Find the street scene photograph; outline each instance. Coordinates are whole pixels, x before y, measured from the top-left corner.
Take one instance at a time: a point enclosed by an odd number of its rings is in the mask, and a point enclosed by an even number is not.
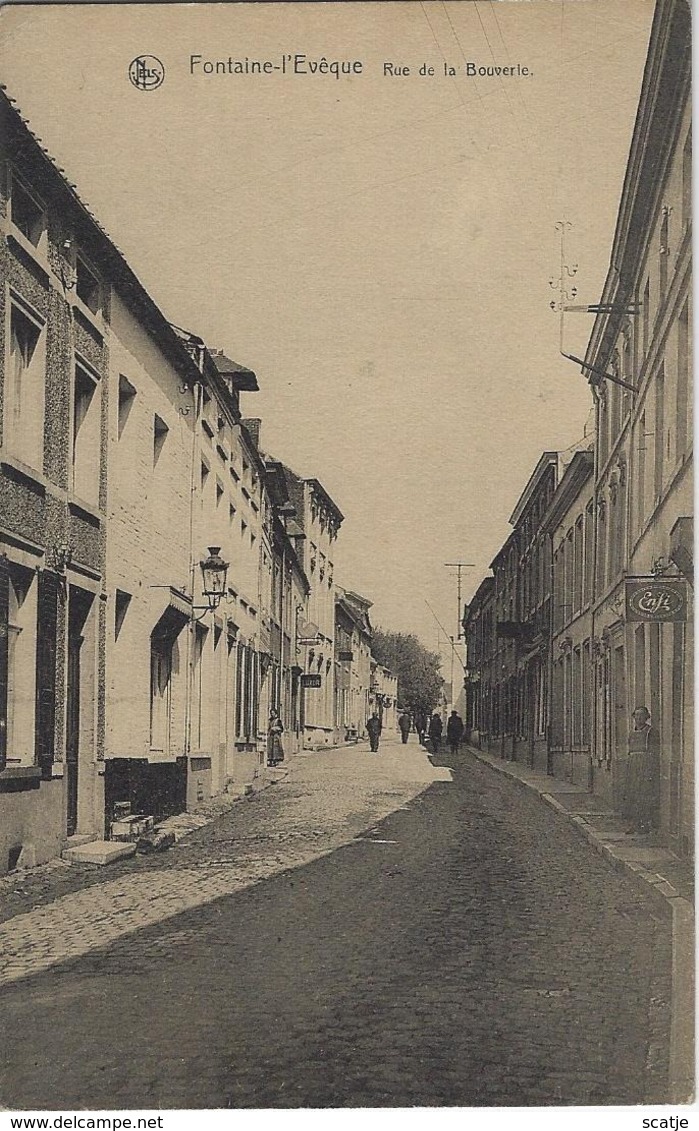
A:
[[[416,0],[243,3],[11,3],[0,6],[0,1015],[0,1118],[3,1128],[181,1128],[219,1115],[389,1109],[474,1110],[509,1127],[533,1108],[644,1127],[688,1127],[695,1094],[692,139],[690,0]]]

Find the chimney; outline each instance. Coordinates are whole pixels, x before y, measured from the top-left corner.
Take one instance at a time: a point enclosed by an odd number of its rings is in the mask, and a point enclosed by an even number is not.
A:
[[[260,451],[260,438],[262,422],[260,418],[252,418],[248,419],[243,419],[242,424],[246,429],[250,436],[256,449]]]

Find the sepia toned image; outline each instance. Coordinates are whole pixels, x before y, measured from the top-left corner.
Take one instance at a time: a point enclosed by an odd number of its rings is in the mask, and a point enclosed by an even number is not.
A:
[[[694,857],[691,11],[687,0],[439,0],[249,3],[6,4],[0,8],[0,782],[0,1109],[71,1117],[70,1112],[164,1112],[131,1126],[165,1128],[172,1113],[239,1109],[524,1108],[660,1106],[666,1118],[688,1111],[694,1096]]]

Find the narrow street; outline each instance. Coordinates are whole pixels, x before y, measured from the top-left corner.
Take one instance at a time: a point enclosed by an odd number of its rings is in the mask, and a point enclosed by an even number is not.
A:
[[[5,892],[9,916],[0,927],[0,946],[19,955],[1,990],[8,1042],[0,1089],[0,1104],[12,1108],[162,1108],[601,1104],[629,1104],[662,1099],[665,1093],[670,955],[666,931],[628,878],[610,868],[562,817],[467,753],[428,760],[412,735],[408,747],[386,742],[375,756],[365,746],[300,757],[285,780],[191,835],[162,857],[130,861],[107,870],[68,867]]]

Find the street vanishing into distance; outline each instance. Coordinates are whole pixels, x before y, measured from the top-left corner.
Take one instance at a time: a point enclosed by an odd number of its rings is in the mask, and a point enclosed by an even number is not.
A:
[[[298,755],[290,774],[249,801],[241,801],[161,856],[129,860],[105,870],[76,865],[5,881],[0,946],[20,956],[4,973],[4,1023],[13,1036],[4,1057],[0,1093],[11,1108],[165,1108],[603,1104],[635,1104],[663,1097],[666,1086],[670,943],[648,899],[592,849],[566,819],[465,750],[430,758],[413,733],[405,746],[391,737],[372,755],[367,746]],[[46,1057],[47,1034],[60,1032],[60,1056]],[[25,953],[28,932],[36,940],[30,960]]]

